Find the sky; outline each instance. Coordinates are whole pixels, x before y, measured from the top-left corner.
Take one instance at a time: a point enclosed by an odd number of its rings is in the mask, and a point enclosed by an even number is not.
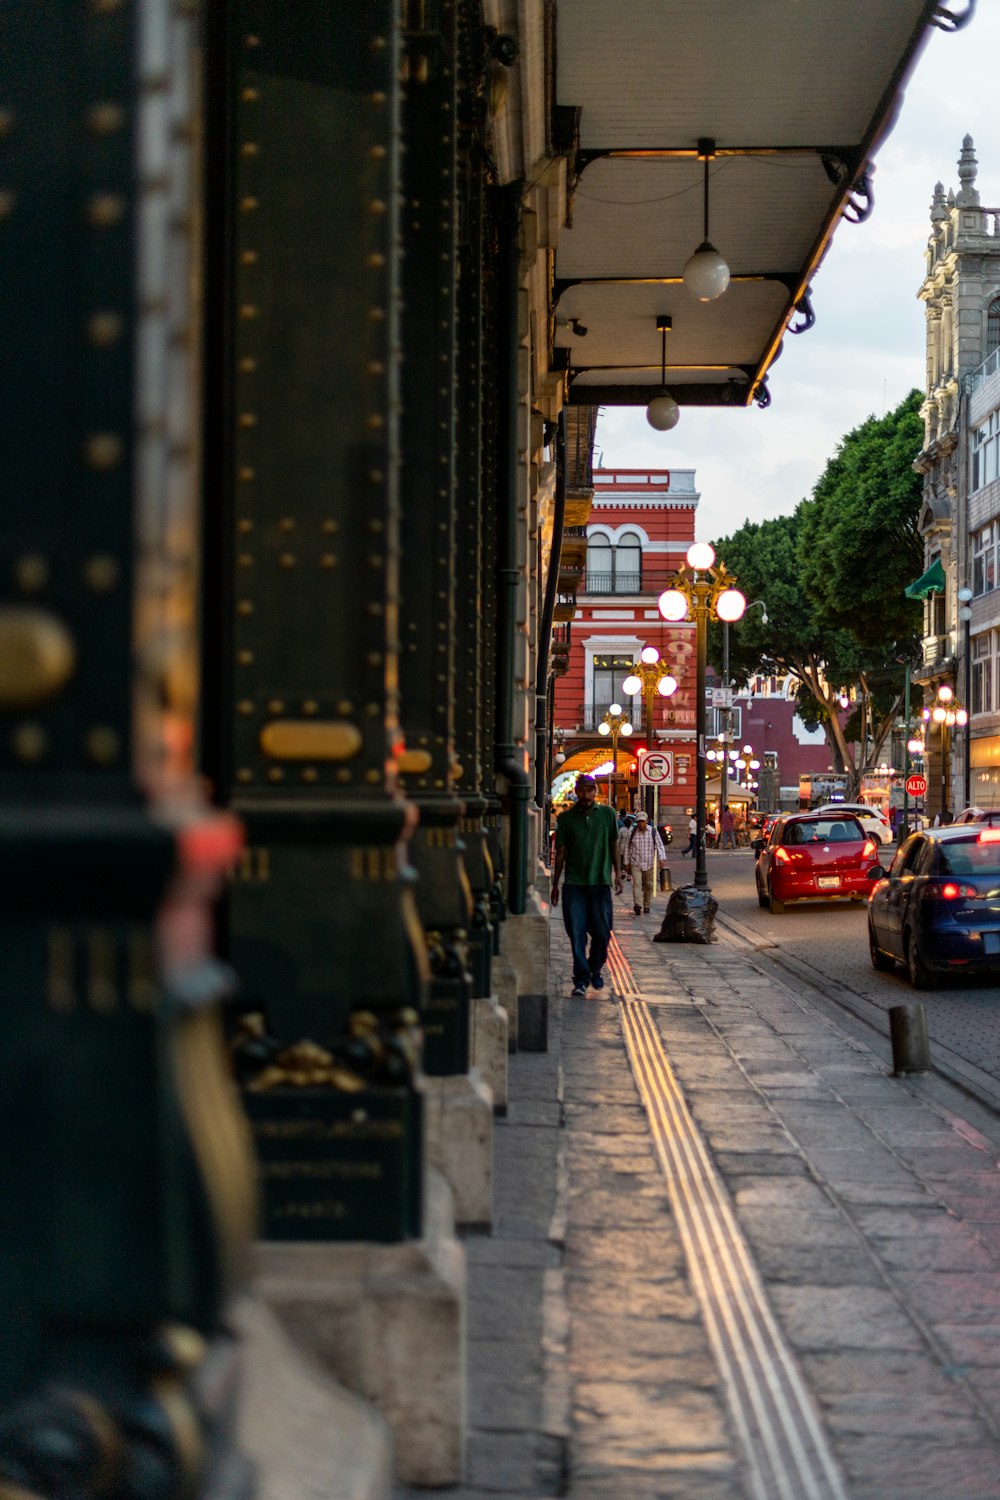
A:
[[[814,485],[841,438],[868,417],[894,408],[913,387],[924,387],[924,313],[916,294],[923,278],[931,196],[936,181],[958,190],[957,162],[964,134],[972,134],[979,163],[978,187],[982,205],[1000,207],[1000,93],[996,62],[1000,55],[1000,0],[980,0],[976,15],[965,29],[953,35],[934,30],[908,83],[896,125],[876,155],[875,212],[862,226],[841,222],[812,285],[816,326],[800,336],[788,336],[770,375],[771,407],[730,410],[682,407],[680,423],[667,434],[652,431],[641,408],[603,408],[597,426],[595,460],[603,453],[604,467],[667,466],[693,469],[701,498],[695,523],[698,540],[716,540],[747,521],[789,514]],[[955,10],[964,10],[966,0],[955,0]]]

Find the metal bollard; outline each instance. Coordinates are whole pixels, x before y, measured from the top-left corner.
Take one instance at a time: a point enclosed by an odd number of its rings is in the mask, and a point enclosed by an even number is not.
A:
[[[889,1007],[889,1018],[893,1060],[893,1071],[895,1076],[931,1071],[931,1062],[925,1005],[919,1003]]]

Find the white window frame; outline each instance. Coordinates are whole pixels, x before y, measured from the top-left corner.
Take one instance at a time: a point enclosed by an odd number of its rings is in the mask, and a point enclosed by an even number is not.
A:
[[[995,590],[997,586],[997,533],[999,529],[996,522],[991,522],[974,533],[973,538],[973,595],[978,597]],[[992,571],[992,581],[987,587],[986,580],[988,571]]]
[[[970,642],[971,663],[970,672],[972,691],[972,704],[969,709],[973,715],[987,715],[994,711],[996,679],[996,631],[988,630],[971,637]]]

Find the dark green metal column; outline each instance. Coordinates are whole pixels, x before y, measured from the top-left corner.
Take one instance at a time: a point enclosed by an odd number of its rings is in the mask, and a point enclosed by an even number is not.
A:
[[[498,794],[494,757],[497,721],[495,686],[498,672],[497,610],[498,606],[497,559],[498,478],[500,470],[501,402],[507,398],[500,382],[500,287],[499,268],[500,240],[495,189],[483,192],[482,209],[483,294],[482,299],[483,340],[480,364],[481,420],[481,565],[480,582],[482,605],[478,671],[482,697],[479,744],[486,804],[484,823],[494,879],[490,897],[494,955],[499,954],[500,927],[506,916],[506,867],[500,799]]]
[[[206,767],[248,827],[248,848],[229,900],[229,947],[242,981],[243,1017],[235,1050],[261,1160],[266,1234],[277,1238],[394,1239],[420,1233],[422,1163],[416,1010],[425,1000],[426,958],[400,848],[409,813],[396,788],[399,561],[398,378],[399,22],[392,0],[333,6],[326,0],[239,0],[210,10],[208,179],[210,336],[207,359],[213,394],[205,432],[209,485],[217,503],[205,579],[206,645],[215,672],[204,698]]]
[[[452,787],[455,774],[455,505],[457,154],[457,20],[454,0],[412,0],[405,8],[410,28],[404,38],[403,134],[407,144],[403,173],[403,305],[400,668],[401,718],[406,748],[400,763],[405,791],[420,813],[409,851],[418,876],[415,898],[428,941],[432,980],[424,1026],[426,1071],[433,1074],[458,1074],[469,1069],[470,981],[467,941],[473,906],[457,827],[463,808]]]
[[[199,1495],[249,1495],[247,1472],[231,1455],[232,1351],[216,1331],[252,1229],[252,1178],[243,1127],[225,1070],[218,1010],[230,976],[212,955],[210,903],[239,847],[238,825],[203,808],[192,773],[196,492],[197,308],[191,302],[200,218],[188,195],[199,123],[191,19],[168,0],[96,5],[40,0],[6,10],[0,47],[0,461],[4,487],[0,540],[0,1140],[0,1493],[53,1500],[104,1495],[150,1500]]]
[[[484,504],[484,389],[486,265],[484,250],[484,195],[487,170],[482,137],[482,101],[476,84],[485,42],[473,6],[462,7],[461,44],[465,60],[459,83],[460,156],[459,161],[460,241],[459,245],[456,559],[455,576],[455,649],[457,792],[465,806],[460,828],[473,901],[468,958],[476,996],[489,996],[492,987],[493,917],[491,902],[496,878],[487,837],[483,714],[486,696],[481,675],[485,621],[483,580]]]

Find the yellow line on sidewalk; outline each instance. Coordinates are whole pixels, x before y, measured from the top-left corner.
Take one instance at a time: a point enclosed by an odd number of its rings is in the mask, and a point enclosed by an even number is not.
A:
[[[646,1007],[639,998],[630,967],[615,939],[608,960],[621,1001],[620,1013],[627,1050],[685,1247],[692,1284],[699,1299],[718,1366],[724,1380],[733,1420],[742,1442],[756,1500],[847,1500],[842,1478],[806,1386],[772,1312],[759,1275],[724,1188],[689,1109]]]

